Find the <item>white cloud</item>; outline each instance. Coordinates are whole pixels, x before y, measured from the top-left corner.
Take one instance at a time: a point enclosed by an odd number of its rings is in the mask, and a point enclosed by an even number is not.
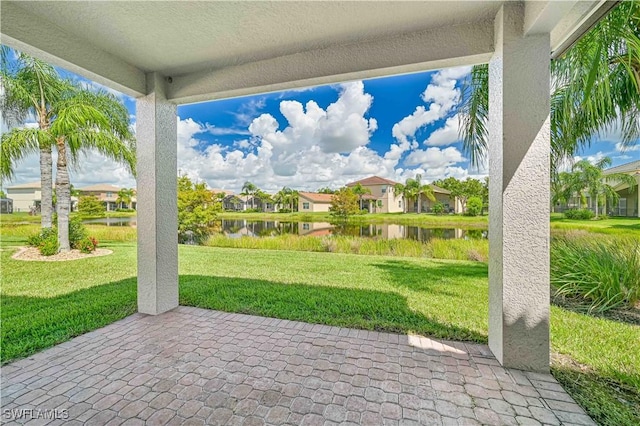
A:
[[[428,138],[424,142],[425,145],[430,146],[446,146],[457,142],[461,139],[459,138],[460,120],[458,114],[447,119],[444,126],[432,132]]]
[[[428,167],[438,168],[452,165],[466,161],[466,160],[458,149],[454,147],[449,147],[442,149],[436,147],[432,147],[425,150],[416,150],[411,152],[407,157],[404,163],[409,166],[414,166],[419,165],[422,167]]]
[[[621,152],[627,153],[631,152],[640,151],[640,141],[638,141],[633,145],[632,145],[625,147],[622,142],[620,142],[616,143],[615,147],[616,151]]]

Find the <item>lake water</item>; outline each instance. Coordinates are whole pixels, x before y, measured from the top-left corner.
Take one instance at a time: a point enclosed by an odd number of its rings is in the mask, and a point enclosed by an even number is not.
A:
[[[473,230],[454,228],[433,228],[410,225],[388,224],[370,224],[366,225],[342,224],[338,225],[326,222],[300,222],[245,220],[235,220],[221,219],[216,221],[212,229],[214,234],[222,234],[231,238],[252,237],[264,237],[288,234],[314,236],[340,235],[389,239],[396,239],[401,238],[422,241],[427,241],[433,238],[451,239],[456,238],[487,238],[487,230]],[[104,218],[85,220],[85,224],[101,224],[107,226],[137,226],[136,217],[125,217],[123,218]]]

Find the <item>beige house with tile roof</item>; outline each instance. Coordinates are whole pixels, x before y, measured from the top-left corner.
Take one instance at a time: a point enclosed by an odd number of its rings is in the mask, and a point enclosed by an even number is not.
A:
[[[6,197],[13,200],[13,212],[29,212],[31,209],[39,207],[41,200],[41,181],[27,183],[11,186],[6,188]]]
[[[118,196],[118,192],[123,188],[108,184],[98,184],[79,188],[77,189],[81,197],[82,196],[96,196],[99,200],[105,204],[107,211],[112,211],[118,208],[130,208],[127,206],[118,206],[117,202]],[[133,209],[136,209],[137,201],[136,197],[134,196],[131,203]]]
[[[298,212],[302,213],[319,212],[329,212],[331,202],[333,195],[331,194],[326,194],[306,192],[299,192],[299,197]]]
[[[349,183],[345,186],[352,188],[358,184],[362,185],[365,188],[369,189],[372,193],[363,196],[363,207],[367,209],[372,213],[400,213],[404,211],[404,200],[402,195],[396,195],[394,189],[397,182],[377,176],[372,176],[360,180]]]

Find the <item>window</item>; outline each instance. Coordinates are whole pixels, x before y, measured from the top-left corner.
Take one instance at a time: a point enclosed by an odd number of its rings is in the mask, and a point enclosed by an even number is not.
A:
[[[383,205],[383,204],[382,200],[377,200],[377,207],[382,207]]]
[[[108,198],[112,197],[113,193],[111,192],[107,192],[106,195],[107,199]]]
[[[309,208],[309,203],[307,202],[303,202],[303,208],[304,210],[308,210]]]
[[[308,223],[303,223],[303,230],[309,230],[310,228],[310,224]]]
[[[385,194],[387,190],[387,186],[385,185],[384,184],[381,188],[381,193],[384,194]]]
[[[400,201],[402,200],[398,201],[398,207],[401,208],[402,208],[402,201]]]

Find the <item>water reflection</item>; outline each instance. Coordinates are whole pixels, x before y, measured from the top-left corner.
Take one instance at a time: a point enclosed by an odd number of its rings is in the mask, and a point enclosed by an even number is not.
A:
[[[101,218],[83,220],[83,224],[89,224],[111,226],[119,226],[121,227],[126,226],[137,227],[137,217],[105,217]]]
[[[226,235],[231,238],[250,237],[263,237],[289,234],[305,236],[320,236],[337,235],[389,239],[411,239],[425,242],[433,238],[451,239],[456,238],[470,238],[479,239],[487,237],[487,230],[474,230],[455,228],[433,228],[410,225],[388,224],[337,224],[326,222],[294,222],[272,221],[230,220],[224,219],[216,221],[215,233]]]

